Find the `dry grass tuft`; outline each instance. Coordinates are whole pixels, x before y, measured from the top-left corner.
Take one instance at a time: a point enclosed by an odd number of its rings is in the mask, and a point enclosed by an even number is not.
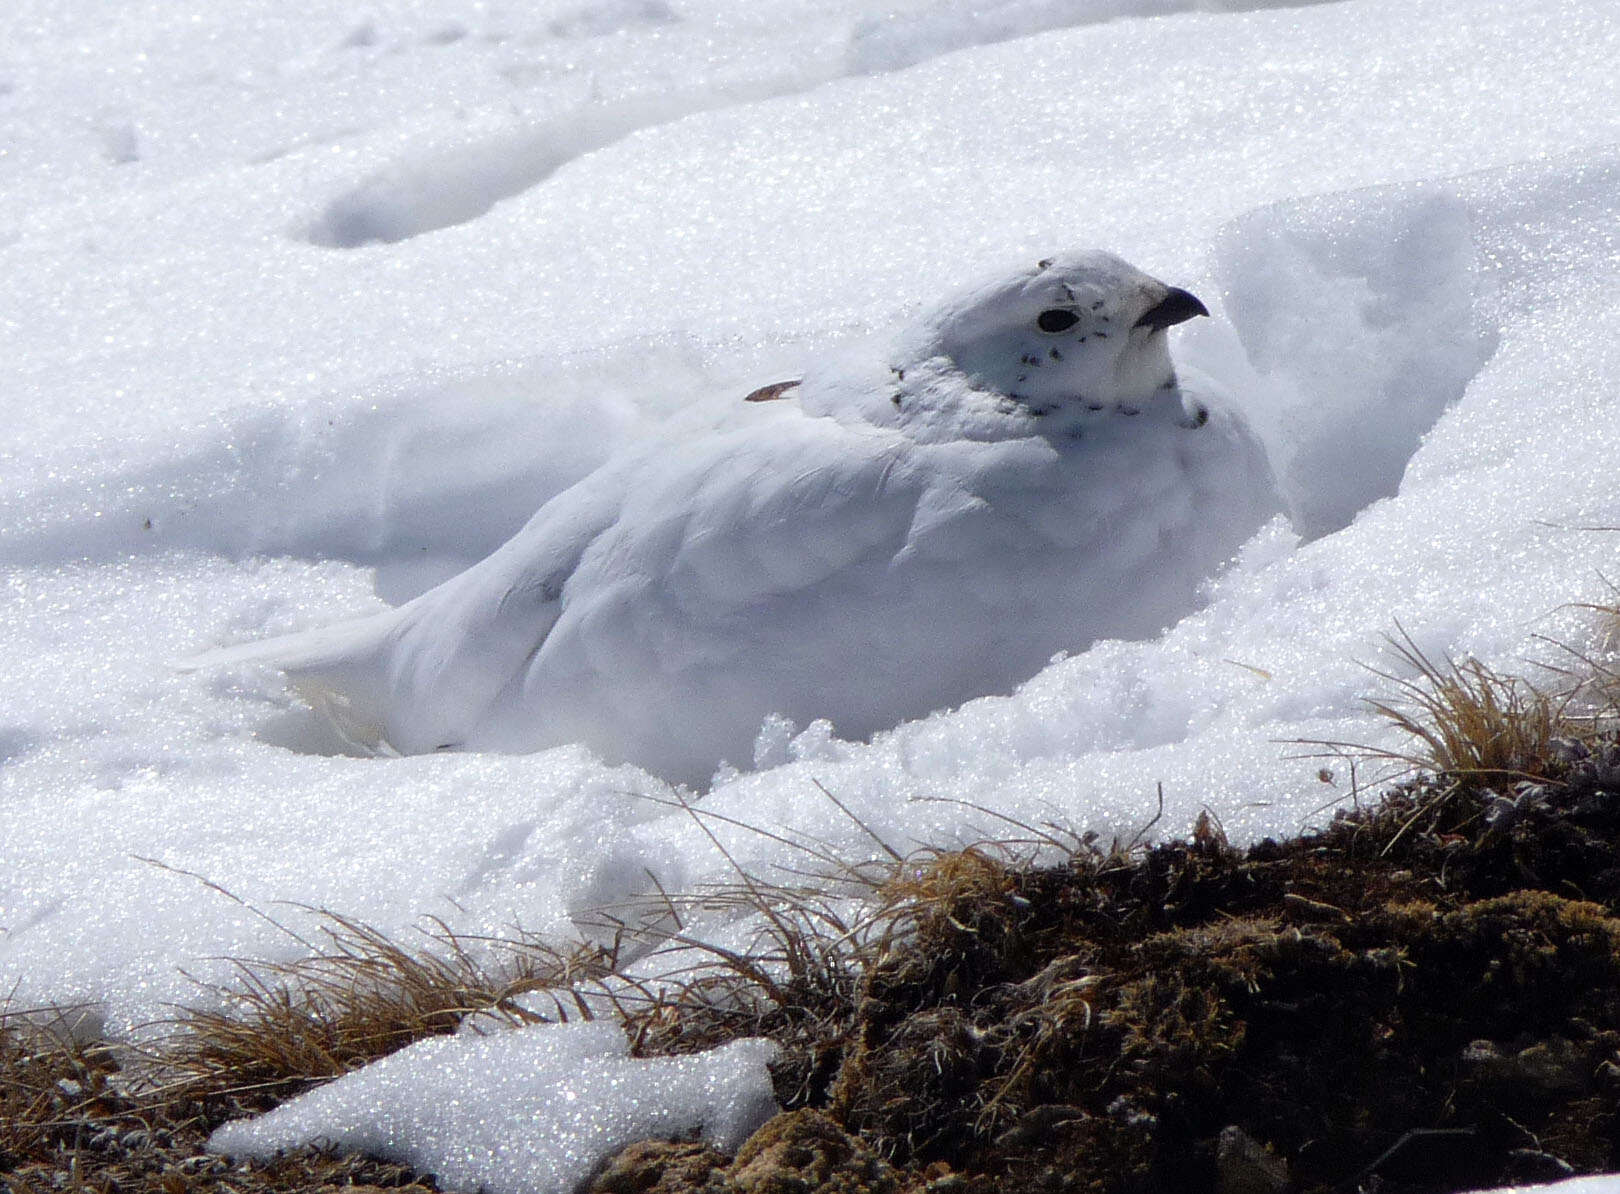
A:
[[[168,1097],[193,1098],[205,1094],[283,1098],[315,1082],[335,1077],[425,1037],[452,1032],[467,1014],[484,1013],[513,1024],[589,1016],[585,1002],[563,994],[614,969],[617,947],[579,944],[563,950],[527,936],[500,940],[463,938],[435,920],[419,946],[402,945],[365,923],[321,910],[323,949],[295,962],[233,961],[235,982],[212,988],[221,999],[217,1007],[184,1009],[171,1024],[172,1031],[149,1050],[164,1078],[162,1089]],[[517,1004],[517,996],[542,990],[553,993],[552,1014],[540,1015]]]
[[[596,985],[598,995],[610,1002],[624,1024],[636,1055],[696,1053],[743,1036],[767,1036],[784,1046],[786,1061],[773,1070],[779,1101],[792,1108],[817,1100],[831,1078],[852,1020],[862,974],[871,955],[872,919],[869,906],[849,893],[864,880],[848,876],[839,883],[772,883],[741,872],[736,883],[713,885],[688,895],[660,897],[601,911],[599,927],[611,928],[624,939],[657,943],[637,962],[637,973],[652,976],[630,980],[622,974]],[[687,928],[697,916],[717,916],[754,926],[742,948],[728,948],[692,934]]]
[[[56,1134],[73,1128],[105,1095],[107,1075],[113,1068],[107,1046],[82,1040],[79,1030],[88,1013],[83,1008],[17,1009],[0,1008],[0,1173],[7,1169],[6,1158],[26,1156],[45,1146]]]
[[[85,1038],[92,1019],[84,1009],[0,1009],[0,1189],[17,1194],[43,1194],[48,1191],[184,1194],[190,1191],[229,1191],[233,1194],[282,1194],[353,1189],[433,1190],[432,1184],[399,1165],[311,1150],[267,1164],[236,1162],[204,1152],[207,1133],[225,1119],[247,1114],[251,1108],[211,1092],[205,1103],[151,1096],[138,1076],[121,1067],[131,1052]]]
[[[977,903],[998,901],[1012,890],[1015,861],[987,844],[952,850],[926,850],[896,865],[893,875],[878,886],[876,893],[890,913],[910,919],[936,914],[948,915],[951,908]]]
[[[1582,685],[1576,684],[1560,692],[1546,692],[1523,678],[1503,674],[1474,659],[1433,661],[1405,635],[1391,643],[1395,654],[1413,674],[1412,679],[1378,672],[1397,687],[1400,695],[1396,701],[1369,700],[1370,706],[1415,740],[1413,752],[1398,757],[1415,766],[1443,775],[1487,781],[1510,779],[1545,779],[1547,762],[1556,756],[1555,740],[1589,738],[1594,729],[1592,716],[1577,716]]]
[[[1610,584],[1611,591],[1616,592],[1616,600],[1610,603],[1584,603],[1580,606],[1593,614],[1597,620],[1597,629],[1594,639],[1596,656],[1577,653],[1576,658],[1594,695],[1594,703],[1611,712],[1620,711],[1620,591]]]
[[[664,892],[598,910],[587,928],[651,947],[637,959],[635,980],[620,974],[596,987],[623,1021],[638,1056],[694,1052],[746,1035],[766,1035],[784,1046],[787,1060],[774,1069],[778,1098],[788,1108],[821,1099],[847,1042],[862,976],[877,953],[888,916],[881,893],[909,864],[826,788],[816,785],[827,801],[865,833],[878,849],[876,859],[852,863],[817,839],[791,839],[674,798],[667,804],[687,814],[733,868],[734,879],[677,895]],[[805,870],[783,870],[783,880],[766,879],[739,866],[713,829],[720,823],[773,839],[803,855]],[[752,934],[741,948],[727,948],[709,939],[715,921],[751,924]],[[712,929],[700,937],[688,929],[699,918]]]
[[[1001,932],[1006,900],[1015,898],[1016,874],[1036,846],[1091,852],[1090,840],[1057,827],[1038,828],[1010,821],[1024,836],[951,850],[921,849],[905,856],[894,850],[824,787],[826,799],[878,846],[877,857],[851,863],[819,841],[793,841],[744,825],[802,851],[807,870],[789,872],[792,882],[767,881],[732,862],[736,879],[675,897],[666,893],[602,911],[595,928],[611,930],[616,939],[657,942],[637,963],[637,972],[653,978],[598,985],[624,1022],[638,1055],[696,1052],[745,1035],[768,1036],[784,1047],[782,1059],[773,1069],[778,1100],[788,1109],[825,1104],[839,1067],[854,1045],[866,976],[896,949],[977,931],[965,921],[982,915],[988,936]],[[687,930],[698,917],[711,926],[718,918],[755,926],[743,949],[726,949]],[[730,858],[709,824],[730,819],[681,803],[726,857]],[[1009,819],[981,808],[991,818]]]

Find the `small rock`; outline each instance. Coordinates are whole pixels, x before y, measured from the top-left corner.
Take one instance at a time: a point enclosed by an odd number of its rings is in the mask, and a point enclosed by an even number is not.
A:
[[[1547,1183],[1574,1176],[1575,1170],[1569,1163],[1554,1155],[1541,1150],[1522,1148],[1511,1150],[1508,1155],[1505,1178],[1516,1183],[1526,1182]]]
[[[1135,1127],[1151,1128],[1157,1124],[1157,1116],[1141,1107],[1126,1095],[1119,1095],[1107,1106],[1106,1111],[1110,1117]]]
[[[1572,764],[1589,757],[1590,751],[1586,745],[1575,739],[1564,737],[1554,737],[1547,742],[1546,754],[1550,760],[1566,764]]]
[[[1565,1038],[1552,1037],[1515,1051],[1488,1040],[1475,1040],[1465,1047],[1460,1056],[1461,1063],[1481,1080],[1528,1087],[1547,1095],[1567,1095],[1587,1090],[1595,1073],[1589,1050]]]
[[[1549,1094],[1570,1094],[1587,1089],[1591,1067],[1588,1051],[1568,1039],[1554,1037],[1522,1050],[1512,1058],[1513,1069],[1520,1080]]]
[[[1049,1139],[1053,1131],[1065,1124],[1087,1119],[1089,1114],[1081,1108],[1062,1104],[1050,1104],[1036,1107],[1027,1112],[1014,1124],[995,1139],[996,1146],[1003,1148],[1014,1148],[1028,1146],[1044,1139]]]
[[[725,1166],[725,1158],[702,1142],[649,1140],[631,1144],[611,1158],[588,1188],[588,1194],[682,1194],[703,1189],[711,1174]]]
[[[1216,1148],[1217,1194],[1280,1194],[1288,1185],[1288,1168],[1285,1162],[1238,1126],[1230,1124],[1219,1133]]]
[[[895,1171],[860,1140],[823,1113],[809,1108],[776,1115],[744,1144],[726,1175],[737,1194],[897,1194],[901,1184]]]

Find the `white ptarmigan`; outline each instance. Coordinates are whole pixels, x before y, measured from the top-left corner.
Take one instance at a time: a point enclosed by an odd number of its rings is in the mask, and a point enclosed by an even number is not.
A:
[[[463,748],[522,752],[582,741],[609,761],[631,761],[671,780],[704,784],[723,761],[746,764],[766,715],[830,720],[843,737],[860,737],[979,695],[1010,691],[1060,653],[1106,637],[1148,637],[1196,606],[1198,589],[1279,506],[1266,455],[1238,408],[1177,381],[1165,329],[1207,311],[1197,299],[1102,251],[1070,252],[955,294],[903,330],[828,359],[798,382],[763,387],[728,420],[676,445],[655,442],[629,449],[545,504],[520,532],[488,558],[405,605],[367,618],[214,654],[211,661],[271,660],[356,743],[401,754]]]

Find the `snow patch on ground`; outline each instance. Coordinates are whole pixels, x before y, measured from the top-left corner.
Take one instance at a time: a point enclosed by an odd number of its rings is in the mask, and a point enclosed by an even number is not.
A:
[[[500,1194],[570,1194],[610,1155],[637,1140],[683,1136],[696,1131],[715,1148],[732,1153],[777,1110],[767,1065],[777,1050],[768,1040],[742,1039],[710,1051],[676,1058],[632,1059],[624,1032],[616,1024],[583,1022],[529,1027],[484,1036],[466,1035],[428,1039],[292,1100],[257,1118],[225,1125],[214,1132],[208,1147],[229,1155],[269,1160],[278,1153],[307,1145],[324,1145],[398,1162],[437,1178],[442,1188]]]

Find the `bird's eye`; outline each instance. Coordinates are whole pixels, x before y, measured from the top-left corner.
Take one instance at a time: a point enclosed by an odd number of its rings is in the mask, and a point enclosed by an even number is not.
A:
[[[1063,332],[1073,327],[1079,322],[1079,318],[1074,312],[1063,309],[1049,309],[1040,313],[1036,321],[1038,328],[1045,333],[1054,334]]]

